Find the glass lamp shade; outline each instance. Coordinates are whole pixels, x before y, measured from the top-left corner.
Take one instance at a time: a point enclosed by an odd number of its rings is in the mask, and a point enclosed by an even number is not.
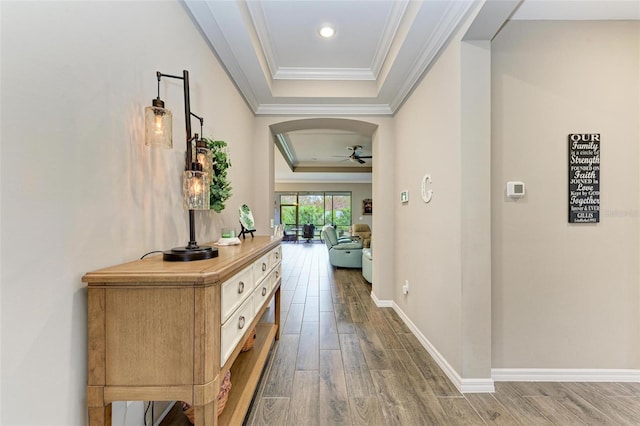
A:
[[[208,210],[209,206],[210,190],[208,177],[208,173],[200,171],[188,170],[183,173],[183,187],[184,207],[189,210]]]
[[[147,106],[145,109],[145,145],[153,147],[160,147],[170,149],[173,147],[172,142],[172,115],[170,111],[162,107],[156,106]]]
[[[196,150],[196,160],[201,166],[203,171],[207,173],[208,177],[207,181],[210,186],[213,176],[213,158],[212,153],[210,149],[204,147],[198,146]]]

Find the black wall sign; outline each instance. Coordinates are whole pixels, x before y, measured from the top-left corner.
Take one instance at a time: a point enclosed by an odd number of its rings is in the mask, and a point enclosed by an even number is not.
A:
[[[600,211],[600,134],[568,134],[569,154],[569,180],[568,219],[569,223],[599,223]]]

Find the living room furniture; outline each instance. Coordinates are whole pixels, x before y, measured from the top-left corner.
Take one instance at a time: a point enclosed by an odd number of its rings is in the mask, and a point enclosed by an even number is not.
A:
[[[343,240],[339,241],[337,235],[336,231],[330,224],[323,227],[322,233],[322,238],[328,248],[330,264],[337,267],[354,268],[362,268],[362,242],[354,242],[349,239],[345,241]]]
[[[285,229],[285,225],[283,224],[278,224],[274,226],[274,234],[273,232],[274,237],[283,238],[284,238],[285,232],[284,234]]]
[[[366,281],[372,284],[373,280],[372,267],[373,245],[371,241],[370,247],[362,249],[362,274]]]
[[[236,246],[219,247],[219,256],[212,259],[188,262],[165,262],[159,255],[88,273],[82,279],[88,287],[88,376],[87,399],[90,425],[111,424],[111,402],[116,401],[185,401],[195,408],[194,425],[233,425],[242,424],[272,345],[279,337],[281,268],[281,239],[268,236],[257,236]],[[232,388],[224,412],[217,418],[217,397],[221,381],[231,369]],[[240,350],[256,328],[256,340],[252,350],[245,352]],[[260,322],[266,309],[273,309],[269,316],[272,322]]]
[[[303,233],[302,237],[308,241],[306,242],[310,242],[314,237],[315,231],[315,225],[311,224],[305,224],[303,227]]]
[[[285,227],[285,229],[283,229],[283,241],[290,241],[297,242],[297,232],[298,231],[290,229],[288,232]]]
[[[358,236],[362,240],[362,244],[364,248],[369,247],[371,240],[372,233],[370,228],[368,224],[352,224],[352,236]]]

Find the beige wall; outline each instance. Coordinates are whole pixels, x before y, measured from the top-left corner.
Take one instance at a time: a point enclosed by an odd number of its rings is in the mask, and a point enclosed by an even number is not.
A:
[[[1,129],[2,261],[1,280],[2,402],[1,424],[58,425],[86,425],[86,291],[80,277],[87,271],[136,259],[148,251],[168,249],[188,242],[187,212],[182,208],[180,177],[184,162],[184,110],[181,81],[163,79],[160,94],[174,114],[174,150],[151,150],[144,146],[143,110],[156,95],[156,70],[175,75],[190,70],[192,111],[205,118],[205,135],[228,141],[233,167],[229,170],[234,194],[224,214],[197,213],[198,242],[216,240],[222,223],[237,224],[236,205],[255,196],[250,173],[254,117],[179,2],[2,2],[1,26],[2,125]],[[114,413],[115,422],[123,425],[124,417],[141,425],[141,411],[134,413],[137,403]]]
[[[638,209],[639,71],[639,23],[623,22],[517,22],[508,24],[491,45],[454,38],[395,117],[396,163],[395,194],[409,189],[410,201],[406,206],[396,202],[394,301],[419,332],[463,380],[489,377],[491,368],[547,368],[638,369],[640,362],[640,309]],[[603,134],[602,221],[599,225],[567,225],[567,133],[596,132]],[[507,180],[523,180],[527,185],[528,195],[517,203],[506,199],[504,193]],[[425,172],[432,174],[434,198],[428,205],[419,200],[420,180]],[[491,75],[491,94],[480,88],[481,80]],[[399,288],[406,279],[410,284],[410,293],[404,296]],[[491,98],[490,115],[485,104]],[[491,57],[491,74],[486,74]],[[490,139],[487,125],[491,121]]]
[[[493,144],[492,148],[493,246],[493,368],[565,368],[640,369],[639,254],[639,157],[640,123],[639,90],[640,27],[638,22],[509,22],[493,42]],[[568,154],[567,137],[568,133],[601,133],[601,220],[599,224],[567,224],[567,194]],[[528,194],[522,199],[514,202],[505,198],[505,185],[508,180],[523,180]]]
[[[457,371],[461,371],[462,360],[461,345],[461,227],[460,107],[460,79],[459,42],[454,42],[444,52],[396,116],[396,175],[394,206],[396,216],[395,235],[395,256],[396,272],[393,283],[396,304]],[[424,203],[420,196],[421,179],[425,173],[431,173],[433,197],[429,204]],[[401,190],[409,190],[409,204],[400,204]],[[400,289],[405,280],[409,281],[410,293],[404,296]]]
[[[394,301],[413,326],[420,339],[433,353],[456,384],[465,391],[486,391],[491,389],[491,332],[490,137],[490,47],[488,42],[462,42],[463,36],[478,12],[478,8],[468,18],[396,116],[396,178],[394,203],[396,214]],[[421,198],[421,182],[425,174],[430,174],[432,182],[429,187],[433,192],[432,200],[426,204]],[[404,190],[409,190],[409,203],[399,203],[399,193]],[[409,281],[409,294],[402,294],[401,287],[405,281]]]

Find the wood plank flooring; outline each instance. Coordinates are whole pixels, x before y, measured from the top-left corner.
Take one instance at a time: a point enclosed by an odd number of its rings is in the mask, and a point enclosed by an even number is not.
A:
[[[362,278],[360,270],[336,269],[329,266],[325,244],[300,243],[283,245],[282,310],[281,338],[275,345],[245,422],[248,426],[259,425],[367,425],[515,425],[640,425],[640,383],[579,383],[497,382],[495,394],[460,394],[392,308],[377,308],[370,297],[371,286]],[[188,424],[177,418],[168,424]]]

